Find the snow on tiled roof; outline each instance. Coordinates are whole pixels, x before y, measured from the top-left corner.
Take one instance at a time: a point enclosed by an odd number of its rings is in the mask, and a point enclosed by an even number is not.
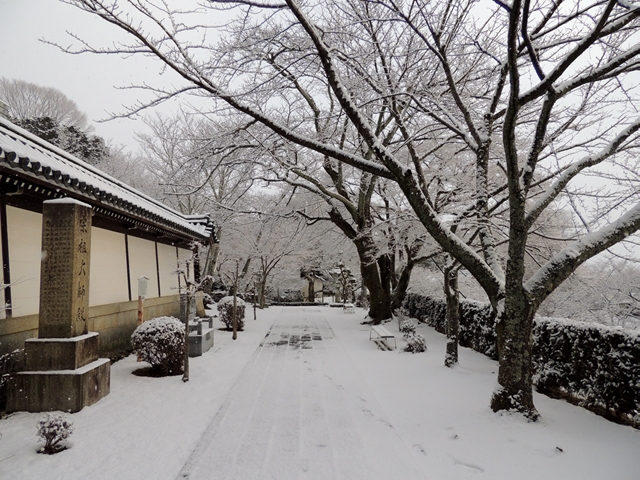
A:
[[[104,206],[126,215],[138,217],[200,239],[209,239],[214,231],[214,224],[209,215],[184,215],[170,208],[139,191],[112,177],[74,156],[19,127],[4,118],[0,117],[0,164],[38,178],[56,188],[68,192],[73,192],[82,198],[97,201]]]

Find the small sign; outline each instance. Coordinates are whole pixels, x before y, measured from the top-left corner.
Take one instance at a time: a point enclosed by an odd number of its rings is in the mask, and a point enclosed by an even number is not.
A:
[[[138,296],[143,299],[145,299],[147,295],[147,290],[148,282],[149,278],[145,276],[141,276],[138,280]]]

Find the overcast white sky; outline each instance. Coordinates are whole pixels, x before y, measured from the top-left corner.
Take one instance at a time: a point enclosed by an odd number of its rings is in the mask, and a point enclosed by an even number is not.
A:
[[[62,52],[53,46],[40,42],[41,38],[68,46],[72,41],[65,31],[72,31],[89,40],[111,40],[118,34],[117,30],[106,22],[58,0],[0,0],[0,16],[2,23],[0,30],[0,76],[28,81],[44,86],[57,88],[78,104],[79,109],[87,114],[95,128],[95,133],[116,144],[125,144],[130,151],[138,148],[134,138],[134,131],[144,131],[144,126],[140,120],[115,120],[104,123],[95,122],[109,117],[109,112],[124,112],[122,105],[132,105],[140,92],[117,89],[134,83],[138,84],[151,77],[157,80],[158,66],[150,60],[139,58],[121,59],[113,56],[71,55]]]

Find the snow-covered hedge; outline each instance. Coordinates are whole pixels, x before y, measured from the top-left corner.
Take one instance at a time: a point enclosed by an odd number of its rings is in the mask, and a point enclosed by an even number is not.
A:
[[[147,362],[161,375],[172,375],[181,373],[183,368],[184,352],[185,326],[181,321],[173,317],[165,316],[152,319],[141,324],[134,331],[131,338],[132,347],[138,354],[142,360]]]
[[[590,410],[611,420],[640,428],[640,332],[624,330],[620,328],[568,320],[536,317],[533,328],[534,343],[533,350],[534,384],[539,391],[555,398],[561,398]],[[460,345],[471,348],[493,358],[497,358],[494,318],[490,306],[477,302],[461,301]],[[411,316],[434,327],[441,333],[445,333],[446,303],[442,300],[408,293],[404,306]]]
[[[555,398],[563,398],[573,403],[584,407],[611,420],[631,425],[640,428],[640,332],[624,330],[620,327],[613,327],[569,320],[537,317],[534,322],[533,330],[534,340],[533,356],[534,368],[534,383],[538,391]]]
[[[233,312],[234,296],[227,296],[220,299],[217,305],[217,308],[220,313],[220,319],[225,325],[227,329],[231,330],[233,327]],[[242,331],[244,327],[245,309],[246,308],[245,303],[240,297],[236,297],[236,314],[237,330]]]
[[[491,307],[480,302],[466,300],[460,302],[460,317],[459,344],[464,347],[471,348],[492,358],[497,360],[495,327],[494,329],[495,319]],[[440,333],[446,333],[446,302],[442,299],[435,298],[409,293],[406,297],[403,306],[408,312],[410,317],[416,318],[420,321],[432,326]]]

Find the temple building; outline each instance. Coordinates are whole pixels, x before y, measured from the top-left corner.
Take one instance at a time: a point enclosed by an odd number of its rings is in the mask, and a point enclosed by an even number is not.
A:
[[[0,312],[0,355],[24,347],[26,339],[38,337],[40,299],[41,265],[43,258],[43,202],[56,199],[69,199],[90,206],[92,211],[90,238],[90,267],[87,291],[89,301],[86,325],[88,331],[100,333],[100,356],[109,356],[128,349],[130,336],[137,324],[138,278],[148,277],[144,319],[165,315],[180,316],[179,279],[175,272],[180,260],[191,256],[194,242],[207,245],[217,242],[214,223],[208,215],[191,216],[181,214],[81,160],[35,136],[0,116],[0,239],[3,288],[0,292],[0,305],[4,305]]]

